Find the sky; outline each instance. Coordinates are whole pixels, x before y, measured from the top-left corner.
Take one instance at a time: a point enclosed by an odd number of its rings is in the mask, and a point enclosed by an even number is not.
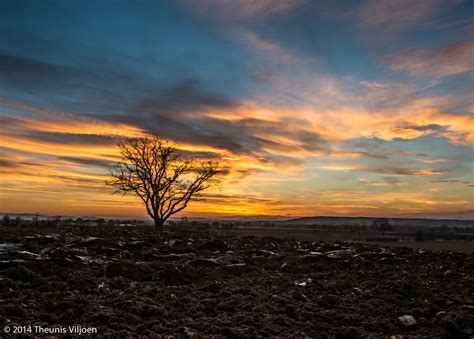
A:
[[[310,216],[314,215],[461,218],[474,218],[474,115],[474,2],[457,0],[327,1],[285,0],[234,1],[188,0],[177,1],[67,0],[1,0],[0,5],[0,211],[14,213],[38,212],[51,215],[89,215],[113,217],[146,217],[145,210],[138,197],[116,194],[104,184],[111,165],[120,160],[117,141],[150,133],[169,138],[198,159],[219,160],[223,172],[201,201],[194,202],[181,215],[205,217],[251,215]]]

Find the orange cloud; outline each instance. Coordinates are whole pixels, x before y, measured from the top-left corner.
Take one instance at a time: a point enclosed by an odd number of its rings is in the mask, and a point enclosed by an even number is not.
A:
[[[446,174],[449,172],[445,171],[439,171],[427,169],[421,169],[423,170],[418,170],[413,172],[414,175],[425,176],[430,176],[437,175]]]
[[[0,105],[10,107],[27,112],[35,114],[35,118],[9,118],[15,120],[15,123],[26,129],[37,131],[43,131],[51,133],[60,133],[83,134],[107,136],[119,136],[134,137],[142,135],[144,133],[143,129],[133,126],[121,123],[114,123],[92,118],[84,115],[57,110],[31,105],[4,97],[0,97]]]
[[[358,181],[362,184],[370,186],[385,186],[390,184],[386,182],[374,181],[370,181],[365,179],[359,178]]]
[[[440,158],[436,159],[417,159],[425,163],[448,163],[455,162],[452,160],[443,158]]]
[[[353,164],[330,164],[326,165],[322,165],[318,167],[326,170],[343,171],[350,171],[364,169],[368,168],[369,167],[365,165]]]

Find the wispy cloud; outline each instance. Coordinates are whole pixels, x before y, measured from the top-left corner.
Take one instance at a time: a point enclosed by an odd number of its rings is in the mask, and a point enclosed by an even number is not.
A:
[[[392,70],[397,71],[403,71],[413,76],[418,76],[427,77],[431,79],[438,79],[449,76],[468,74],[474,74],[474,68],[472,60],[474,53],[474,43],[470,41],[463,41],[437,47],[421,48],[416,48],[400,51],[387,57],[385,61]]]
[[[414,1],[406,0],[378,1],[376,0],[367,0],[358,13],[361,24],[370,27],[375,27],[379,30],[386,31],[396,31],[409,28],[412,25],[421,23],[427,18],[438,12],[444,6],[449,5],[449,3],[455,3],[455,1],[427,0]]]
[[[430,181],[434,183],[449,184],[457,183],[465,185],[469,187],[474,187],[474,183],[473,181],[469,181],[456,179],[448,179],[444,180],[436,180]]]
[[[327,170],[342,171],[351,171],[365,169],[368,167],[366,165],[356,164],[329,164],[325,165],[319,166],[319,168]]]
[[[195,0],[190,1],[183,1],[182,5],[198,13],[203,16],[209,17],[213,17],[217,20],[227,22],[264,18],[269,17],[290,11],[305,3],[305,0],[263,0],[259,1],[245,0],[237,0],[233,1],[227,0],[220,1],[208,0]]]
[[[406,176],[432,176],[448,174],[449,172],[444,170],[424,169],[412,169],[403,167],[389,166],[385,166],[383,167],[377,167],[370,170],[376,173],[380,173],[385,175]]]

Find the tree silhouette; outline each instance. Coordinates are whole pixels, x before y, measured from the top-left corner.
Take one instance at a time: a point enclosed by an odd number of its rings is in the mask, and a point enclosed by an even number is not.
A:
[[[373,220],[371,224],[372,228],[381,232],[383,237],[384,237],[386,231],[392,230],[393,229],[389,222],[389,220],[385,218],[379,218],[374,220]]]
[[[124,195],[130,192],[134,193],[144,202],[147,212],[154,221],[157,232],[162,229],[163,225],[168,218],[187,207],[189,202],[198,198],[201,192],[210,186],[212,177],[218,173],[218,163],[213,161],[202,162],[198,163],[195,159],[186,158],[182,155],[173,143],[164,138],[152,135],[139,138],[130,138],[118,144],[122,158],[122,162],[117,163],[110,172],[111,178],[105,182]]]
[[[10,226],[10,220],[11,222],[9,215],[7,214],[6,213],[3,217],[2,221],[2,225],[5,226]]]

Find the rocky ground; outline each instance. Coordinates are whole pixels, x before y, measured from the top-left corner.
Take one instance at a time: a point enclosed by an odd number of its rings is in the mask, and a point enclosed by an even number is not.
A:
[[[65,326],[73,324],[95,327],[100,337],[163,337],[173,335],[177,337],[257,337],[261,336],[339,338],[373,337],[386,335],[467,338],[474,336],[474,255],[439,251],[425,251],[402,248],[386,248],[353,243],[304,241],[267,237],[241,237],[210,232],[166,232],[157,235],[145,229],[111,229],[57,230],[5,228],[0,231],[0,336],[4,336],[3,327],[16,325]]]

